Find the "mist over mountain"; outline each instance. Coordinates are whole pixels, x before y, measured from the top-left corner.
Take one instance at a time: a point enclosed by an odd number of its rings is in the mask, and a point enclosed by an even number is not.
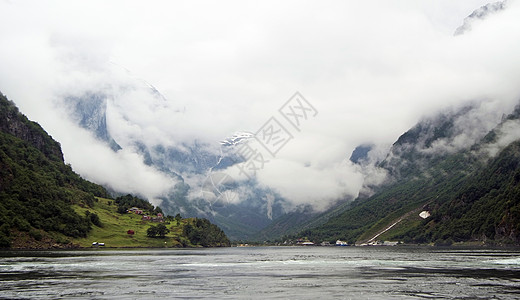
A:
[[[142,2],[83,5],[56,2],[51,6],[38,3],[4,2],[0,11],[1,29],[0,40],[5,47],[0,47],[0,81],[3,90],[26,113],[45,127],[62,145],[65,160],[76,172],[116,193],[124,191],[138,195],[164,207],[171,213],[207,217],[216,222],[234,237],[246,237],[293,212],[311,215],[334,211],[359,197],[365,199],[374,195],[380,187],[407,176],[410,171],[403,158],[410,157],[427,167],[429,158],[448,155],[466,149],[500,122],[503,115],[509,113],[518,100],[520,26],[517,16],[520,9],[518,1],[490,4],[485,1],[450,1],[444,0],[407,6],[379,3],[333,1],[327,5],[315,0],[302,5],[296,2],[277,3],[276,12],[269,1],[252,5],[236,1],[220,4],[205,2],[201,5],[158,2],[155,10]],[[512,133],[483,152],[498,153],[514,134],[515,124],[511,122],[499,130]],[[415,124],[420,125],[393,145],[395,139]],[[462,23],[462,33],[453,37],[453,31]],[[372,145],[368,148],[354,150],[358,145]]]
[[[367,144],[369,145],[361,145],[356,147],[352,153],[349,159],[351,161],[354,163],[359,164],[368,161],[369,157],[368,158],[368,153],[372,150],[374,145]]]
[[[65,104],[69,107],[72,119],[76,121],[80,126],[94,133],[95,137],[106,143],[115,151],[120,150],[121,148],[110,135],[108,131],[106,116],[107,102],[106,100],[107,96],[103,94],[92,94],[86,93],[85,95],[78,97],[73,96],[65,98]]]
[[[69,238],[86,237],[93,225],[91,218],[79,214],[73,209],[73,205],[92,206],[96,200],[94,196],[107,197],[108,193],[103,187],[87,181],[71,170],[70,166],[64,164],[62,151],[59,143],[46,133],[40,125],[27,119],[12,102],[0,93],[0,248],[68,248],[73,247]]]
[[[316,241],[342,239],[358,244],[387,239],[407,242],[449,244],[456,242],[469,242],[518,244],[520,240],[516,212],[520,204],[518,195],[520,191],[518,178],[520,131],[519,121],[520,103],[507,115],[500,118],[489,118],[494,114],[490,109],[489,102],[476,102],[454,109],[450,109],[425,119],[399,137],[392,146],[386,159],[377,166],[388,171],[387,180],[376,188],[374,194],[358,199],[338,213],[328,216],[327,221],[312,226],[304,225],[305,230],[295,236],[302,235]],[[479,118],[484,116],[489,122],[485,126]],[[427,211],[425,217],[420,216],[421,211]]]
[[[498,108],[503,105],[494,101],[476,101],[456,108],[448,108],[437,115],[426,118],[401,136],[393,145],[386,159],[382,162],[381,166],[389,170],[392,175],[398,178],[409,176],[410,172],[420,170],[423,166],[427,167],[436,157],[441,157],[464,150],[468,149],[480,140],[501,122],[505,112]],[[413,161],[414,166],[405,165]]]
[[[500,1],[498,2],[489,3],[479,8],[472,12],[469,16],[464,19],[463,25],[462,25],[456,29],[454,35],[461,35],[471,30],[472,28],[472,24],[476,23],[485,19],[492,14],[499,12],[505,9],[507,5],[508,1]]]
[[[172,114],[164,117],[164,123],[181,116],[183,111],[168,107],[167,100],[154,88],[144,81],[128,76],[125,73],[113,76],[122,76],[116,81],[114,77],[111,82],[105,82],[105,88],[96,92],[88,91],[82,94],[65,95],[61,100],[72,121],[92,134],[94,138],[106,147],[111,149],[116,156],[125,150],[137,154],[136,158],[168,183],[160,190],[155,190],[153,195],[139,194],[156,203],[160,203],[167,213],[174,215],[179,212],[183,215],[205,217],[218,223],[235,238],[243,238],[265,226],[273,219],[284,213],[283,200],[268,188],[262,188],[254,181],[240,182],[223,173],[225,169],[241,162],[234,149],[254,136],[250,133],[236,133],[228,138],[212,144],[196,140],[189,142],[177,141],[175,134],[168,133],[168,128],[161,127],[160,119],[156,124],[143,123],[143,113],[156,114],[168,111]],[[138,112],[127,109],[135,98],[138,102],[146,99],[145,108]],[[219,180],[219,176],[228,176],[230,183]],[[118,188],[109,184],[108,187],[117,193]],[[94,178],[105,175],[93,174]]]

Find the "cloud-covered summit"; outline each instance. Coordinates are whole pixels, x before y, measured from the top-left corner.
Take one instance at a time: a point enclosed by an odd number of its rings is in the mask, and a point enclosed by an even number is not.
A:
[[[500,2],[489,3],[479,8],[472,12],[469,16],[465,18],[463,24],[455,30],[454,35],[460,35],[471,30],[474,23],[484,20],[491,15],[505,9],[507,5],[507,1],[502,1]]]

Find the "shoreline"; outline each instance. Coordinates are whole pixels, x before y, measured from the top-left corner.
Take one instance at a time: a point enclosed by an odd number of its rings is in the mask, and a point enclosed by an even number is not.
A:
[[[331,246],[319,246],[283,245],[251,245],[246,247],[234,246],[223,246],[205,247],[201,246],[195,247],[161,247],[133,246],[111,247],[107,246],[95,247],[62,247],[40,248],[0,248],[0,252],[17,251],[63,251],[86,250],[117,250],[140,249],[166,249],[170,250],[175,249],[201,249],[224,248],[266,248],[270,247],[277,248],[287,248],[291,247],[296,248],[356,248],[378,249],[397,248],[417,248],[440,249],[493,249],[497,250],[504,249],[520,249],[520,245],[476,245],[472,244],[460,245],[439,245],[417,244],[400,244],[402,245],[388,246],[349,246],[345,247]]]

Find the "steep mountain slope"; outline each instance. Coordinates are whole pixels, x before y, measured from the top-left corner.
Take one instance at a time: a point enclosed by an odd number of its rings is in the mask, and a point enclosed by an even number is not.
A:
[[[377,193],[367,199],[358,199],[353,203],[351,208],[322,225],[300,234],[319,240],[347,239],[351,242],[365,243],[384,231],[379,238],[394,239],[403,239],[416,242],[431,242],[447,240],[464,241],[476,240],[483,241],[495,240],[501,242],[518,243],[518,220],[515,213],[518,209],[520,198],[518,194],[518,141],[505,148],[509,143],[520,137],[514,134],[520,129],[518,125],[519,107],[490,132],[485,125],[477,130],[468,125],[469,116],[475,117],[476,106],[471,105],[454,112],[448,112],[423,121],[400,137],[393,146],[387,158],[380,165],[392,175],[390,183],[380,187]],[[424,210],[430,211],[431,217],[423,220],[417,215]],[[472,140],[477,143],[467,143]]]
[[[459,188],[457,193],[444,203],[436,203],[430,207],[432,217],[423,221],[417,228],[400,234],[395,234],[395,238],[406,238],[417,242],[428,241],[461,241],[470,240],[489,241],[520,244],[520,117],[520,106],[478,144],[473,147],[472,151],[478,155],[480,159],[485,160],[483,166],[466,178]],[[488,159],[489,154],[494,155],[496,151],[500,152]],[[497,150],[501,145],[505,149]]]
[[[417,242],[429,242],[434,241],[442,243],[473,240],[477,241],[520,244],[520,140],[511,144],[495,158],[464,181],[455,195],[445,202],[435,202],[428,206],[432,217],[423,221],[419,226],[401,234],[396,234],[393,238],[406,239]]]
[[[17,246],[34,246],[47,247],[57,243],[68,244],[66,237],[79,237],[86,236],[92,225],[88,218],[79,215],[70,207],[73,203],[85,205],[92,204],[95,200],[94,196],[108,196],[105,190],[101,187],[84,180],[72,171],[71,167],[64,164],[60,145],[55,141],[37,124],[30,121],[18,111],[15,105],[4,96],[0,95],[0,247]],[[29,236],[30,244],[22,245],[15,244],[24,236]]]
[[[107,110],[106,95],[101,93],[97,94],[88,93],[82,97],[74,96],[66,97],[66,103],[71,114],[71,118],[77,122],[81,127],[90,130],[97,138],[106,143],[115,151],[122,149],[115,141],[107,130],[107,123],[106,114]],[[88,98],[90,101],[84,101],[84,98]]]
[[[105,205],[100,205],[99,199],[111,197],[104,188],[83,179],[64,163],[60,144],[54,140],[36,123],[28,120],[4,95],[0,94],[0,248],[38,248],[73,247],[77,241],[81,240],[83,245],[89,245],[88,239],[94,227],[96,232],[102,232],[111,239],[123,237],[117,246],[132,246],[163,245],[162,242],[146,243],[147,236],[143,235],[139,244],[135,240],[123,239],[128,237],[126,230],[114,232],[113,228],[124,226],[118,220],[129,219],[126,212],[127,208],[137,205],[150,211],[161,212],[160,208],[155,208],[149,202],[128,195],[114,200],[103,199]],[[229,241],[221,229],[203,219],[188,219],[183,221],[183,226],[179,226],[179,220],[175,228],[181,231],[174,234],[177,244],[212,246],[229,245]],[[139,228],[144,228],[150,225],[141,221],[141,216],[134,216],[134,222],[139,222]],[[115,202],[119,207],[124,199],[128,200],[127,206],[116,210]],[[104,220],[111,225],[102,230]],[[101,217],[92,211],[103,213]]]

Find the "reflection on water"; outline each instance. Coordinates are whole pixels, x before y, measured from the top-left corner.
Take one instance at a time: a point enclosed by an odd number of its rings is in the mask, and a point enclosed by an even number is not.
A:
[[[173,250],[163,249],[113,250],[101,249],[78,251],[0,251],[0,299],[67,299],[72,298],[97,299],[118,298],[122,299],[167,298],[284,298],[398,299],[516,299],[520,292],[520,249],[471,249],[392,247],[261,247],[257,248],[234,248]]]

